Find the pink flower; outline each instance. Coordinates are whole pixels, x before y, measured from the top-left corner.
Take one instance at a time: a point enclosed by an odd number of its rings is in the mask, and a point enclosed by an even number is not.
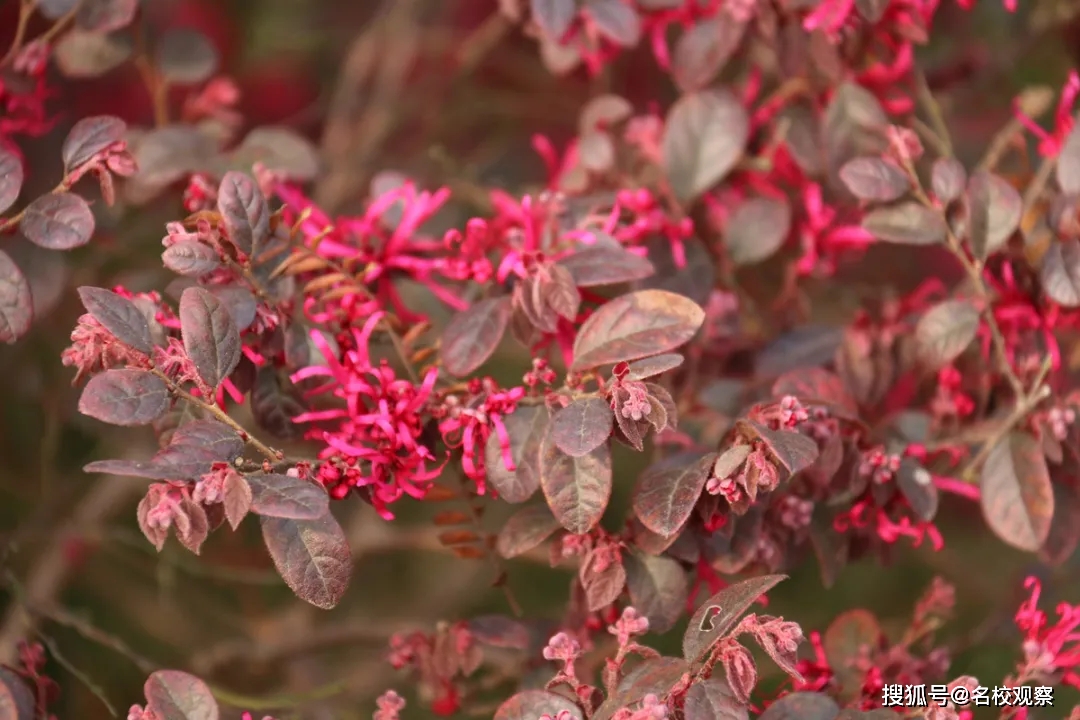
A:
[[[328,487],[333,497],[342,498],[353,488],[368,488],[374,506],[385,519],[393,518],[387,507],[405,494],[418,498],[424,498],[431,481],[440,474],[441,468],[430,469],[427,464],[435,459],[430,450],[420,442],[424,423],[423,410],[430,401],[438,370],[430,370],[419,387],[405,379],[400,379],[385,361],[376,366],[371,363],[368,347],[371,335],[385,313],[373,314],[362,327],[342,336],[342,343],[352,343],[338,358],[321,333],[313,331],[311,338],[326,359],[327,365],[304,368],[292,375],[293,383],[324,376],[327,383],[307,393],[308,397],[327,393],[343,401],[344,407],[305,413],[293,419],[298,423],[331,423],[331,430],[312,428],[306,436],[327,443],[318,456],[325,461],[317,473],[317,478]]]
[[[376,700],[377,710],[373,715],[373,720],[398,720],[400,711],[405,707],[406,703],[404,699],[394,690],[388,690]]]
[[[1038,151],[1044,157],[1054,157],[1060,153],[1065,140],[1073,128],[1074,122],[1072,108],[1080,92],[1080,75],[1074,69],[1069,75],[1063,88],[1054,119],[1053,131],[1047,132],[1021,110],[1019,98],[1014,103],[1014,116],[1030,131],[1039,139]]]
[[[1080,689],[1080,631],[1080,606],[1062,603],[1057,606],[1058,621],[1051,626],[1046,614],[1037,608],[1042,585],[1036,577],[1027,577],[1024,585],[1031,593],[1030,598],[1021,605],[1015,616],[1016,626],[1026,635],[1023,643],[1024,657],[1022,674],[1029,677],[1042,678],[1058,678],[1063,683]]]

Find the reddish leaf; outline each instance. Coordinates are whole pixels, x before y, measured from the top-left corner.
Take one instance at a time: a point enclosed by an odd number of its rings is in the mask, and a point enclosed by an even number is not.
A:
[[[690,587],[686,572],[678,562],[668,557],[630,554],[625,559],[626,579],[631,605],[649,619],[649,631],[655,633],[665,633],[673,627],[684,611]]]
[[[687,694],[683,710],[685,720],[749,720],[748,708],[739,701],[725,679],[715,675],[692,685]]]
[[[500,705],[494,716],[494,720],[536,720],[544,714],[554,718],[564,711],[569,714],[571,720],[583,720],[584,716],[581,710],[575,703],[563,696],[543,690],[525,690],[514,695]]]
[[[745,21],[736,19],[730,13],[722,12],[714,17],[701,20],[679,37],[672,52],[672,73],[680,88],[685,92],[694,92],[707,87],[728,62],[741,43],[747,25]]]
[[[791,330],[782,334],[761,350],[754,363],[757,374],[769,376],[781,375],[790,371],[818,366],[831,361],[835,355],[843,336],[843,328],[809,324]]]
[[[37,704],[33,693],[23,679],[7,668],[0,667],[0,720],[35,720]]]
[[[610,405],[603,398],[588,397],[575,400],[554,415],[551,429],[554,442],[564,452],[573,457],[580,457],[586,455],[607,441],[612,431],[614,418]]]
[[[594,97],[587,102],[580,113],[578,129],[581,135],[606,128],[628,119],[633,113],[633,106],[623,97],[612,94],[605,94]]]
[[[662,143],[662,153],[667,176],[675,195],[683,202],[691,201],[723,179],[735,166],[742,155],[750,134],[750,122],[746,110],[736,97],[726,90],[709,90],[685,95],[673,105],[667,117]]]
[[[95,228],[95,220],[88,204],[79,196],[66,192],[43,195],[33,201],[25,210],[20,225],[20,230],[27,239],[39,246],[53,250],[68,250],[84,245],[90,240]]]
[[[191,277],[200,277],[221,267],[217,251],[207,245],[194,240],[185,240],[174,244],[166,249],[161,256],[165,267],[181,275]]]
[[[691,339],[703,324],[705,314],[701,307],[684,296],[661,290],[642,290],[615,298],[599,308],[581,325],[573,347],[574,359],[571,369],[575,371],[585,370],[601,365],[633,360],[674,350]]]
[[[881,155],[887,147],[884,130],[889,124],[890,120],[875,95],[862,86],[852,82],[843,82],[835,91],[825,112],[822,131],[824,142],[824,153],[830,174],[836,172],[849,160],[858,156]],[[807,156],[820,143],[814,134],[807,132],[806,143]]]
[[[991,451],[981,471],[981,503],[984,517],[991,530],[1007,543],[1019,549],[1031,552],[1037,552],[1048,536],[1054,512],[1054,496],[1046,462],[1038,442],[1028,433],[1013,432],[1000,441]]]
[[[712,469],[711,475],[718,478],[726,478],[732,475],[743,463],[749,455],[751,451],[751,445],[747,444],[743,444],[730,447],[718,456]]]
[[[689,517],[702,492],[716,458],[716,454],[681,453],[664,459],[648,468],[640,477],[633,495],[633,508],[636,515],[647,529],[666,537],[675,534],[683,525]]]
[[[208,38],[202,33],[196,30],[184,28],[168,29],[159,39],[156,48],[156,66],[163,77],[171,83],[192,84],[199,83],[210,78],[218,68],[219,59],[217,51]]]
[[[457,314],[447,326],[442,336],[441,352],[444,368],[451,374],[458,377],[468,376],[490,358],[503,338],[511,313],[511,299],[507,296],[478,301],[466,310]]]
[[[217,720],[219,716],[219,708],[208,686],[200,679],[184,672],[173,670],[161,670],[151,674],[144,685],[144,691],[147,701],[147,709],[152,711],[162,720]]]
[[[592,550],[586,557],[580,568],[579,575],[586,598],[587,607],[590,612],[597,612],[615,602],[621,594],[626,584],[627,575],[621,558],[602,566],[598,571],[596,567],[598,560],[607,554],[603,551]]]
[[[13,343],[25,334],[30,328],[33,318],[33,302],[30,286],[22,272],[7,253],[0,250],[0,342]]]
[[[980,323],[980,312],[971,300],[963,299],[950,299],[937,304],[924,314],[917,324],[915,331],[915,338],[918,355],[930,369],[935,370],[951,363],[964,352],[977,335]]]
[[[210,419],[198,419],[184,424],[177,428],[171,437],[168,447],[172,448],[189,446],[197,447],[208,455],[225,462],[231,462],[243,452],[244,442],[233,428],[219,421]]]
[[[676,264],[669,242],[655,238],[645,243],[650,260],[657,269],[656,275],[634,284],[635,288],[664,290],[682,295],[701,305],[706,304],[716,284],[716,270],[712,252],[699,238],[692,236],[684,241],[686,263],[681,268]]]
[[[529,0],[533,19],[548,37],[556,41],[561,40],[569,29],[577,14],[577,0]]]
[[[98,32],[109,32],[123,28],[131,24],[138,8],[138,0],[84,0],[79,5],[76,21],[79,28]]]
[[[125,139],[127,127],[123,120],[112,116],[96,116],[83,119],[76,123],[68,134],[62,146],[62,156],[66,172],[70,172],[92,159],[94,155]]]
[[[509,518],[497,536],[496,549],[499,554],[507,559],[519,556],[538,546],[542,543],[561,527],[546,505],[535,505],[521,509]]]
[[[940,158],[933,163],[931,183],[934,194],[938,199],[947,204],[959,198],[967,184],[967,175],[963,165],[954,158]]]
[[[967,190],[968,228],[969,240],[975,255],[983,260],[1003,247],[1019,225],[1023,211],[1023,200],[1017,190],[1003,178],[985,171],[977,171],[970,179]]]
[[[574,458],[561,451],[548,433],[544,438],[540,450],[540,484],[548,504],[552,511],[563,527],[575,534],[584,534],[597,525],[605,510],[611,493],[612,483],[611,451],[608,445],[601,445],[586,455]]]
[[[251,511],[261,516],[297,520],[315,520],[324,516],[329,510],[329,497],[325,489],[309,481],[280,474],[269,474],[265,475],[251,475],[247,477],[251,495]]]
[[[236,321],[224,303],[202,287],[191,287],[183,291],[180,302],[179,315],[184,348],[193,361],[200,376],[211,387],[216,388],[236,367],[241,357],[241,341]]]
[[[791,207],[786,200],[760,197],[747,200],[738,205],[726,223],[724,239],[730,260],[736,265],[750,265],[766,260],[780,249],[788,237],[791,227]]]
[[[145,317],[132,301],[106,289],[84,286],[78,289],[79,296],[88,312],[122,343],[148,355],[152,352],[153,344],[149,326]]]
[[[263,537],[277,570],[287,584],[299,598],[321,609],[330,609],[336,606],[346,591],[352,572],[352,559],[346,536],[338,523],[331,514],[327,513],[318,519],[300,520],[285,518],[261,517]]]
[[[146,425],[163,415],[170,407],[170,393],[164,381],[149,371],[136,369],[112,369],[91,378],[83,391],[79,401],[79,412],[107,423],[124,426]]]
[[[541,444],[550,424],[550,419],[547,410],[540,406],[519,405],[510,415],[504,417],[503,421],[510,437],[511,454],[515,466],[515,470],[507,470],[498,434],[492,432],[485,446],[485,466],[488,480],[502,499],[509,503],[521,503],[529,499],[540,486],[540,452]]]
[[[154,129],[132,142],[132,151],[140,168],[131,182],[151,188],[158,188],[168,185],[189,173],[202,170],[213,163],[218,151],[216,140],[196,128],[184,125],[173,125]]]
[[[823,646],[830,665],[834,670],[846,696],[853,697],[857,691],[854,687],[863,676],[855,662],[867,652],[873,652],[878,649],[882,635],[882,631],[875,616],[865,609],[854,609],[842,613],[835,618],[824,633]]]
[[[683,656],[691,663],[699,659],[732,628],[747,610],[763,595],[788,576],[782,575],[766,575],[735,583],[721,590],[703,603],[691,618],[683,639]]]
[[[812,439],[795,431],[779,430],[773,430],[759,423],[751,421],[739,421],[738,426],[751,437],[757,437],[763,440],[773,456],[782,465],[793,475],[808,467],[815,461],[819,454],[819,449],[816,442]]]
[[[558,264],[567,269],[578,287],[591,287],[618,284],[647,278],[655,274],[655,268],[650,260],[619,247],[610,247],[602,245],[596,245],[582,249],[567,257],[560,260]]]
[[[869,201],[888,202],[898,199],[910,189],[910,180],[904,171],[893,163],[877,157],[859,157],[849,161],[840,169],[839,176],[850,192],[858,198]]]
[[[768,707],[768,708],[757,720],[836,720],[840,712],[840,708],[835,701],[823,693],[809,692],[795,692],[781,698]]]
[[[236,323],[238,330],[242,332],[248,329],[254,321],[257,313],[257,301],[251,291],[241,285],[218,285],[207,288],[210,293],[224,304]]]
[[[625,379],[632,381],[645,380],[681,366],[685,360],[684,356],[678,353],[665,353],[629,363],[629,371]]]
[[[15,155],[0,147],[0,213],[4,212],[12,206],[18,197],[24,180],[24,172],[21,160]]]
[[[250,256],[256,256],[269,235],[269,210],[265,199],[258,185],[246,174],[234,170],[224,174],[218,190],[217,208],[222,217],[230,241],[240,250]]]
[[[884,242],[913,245],[933,245],[942,243],[946,240],[947,228],[945,222],[939,213],[914,201],[906,201],[895,205],[873,209],[863,218],[862,227]]]
[[[225,516],[233,530],[236,530],[244,518],[250,511],[253,497],[251,488],[247,480],[238,473],[232,473],[227,476],[224,486],[223,503]]]
[[[1043,256],[1040,271],[1040,282],[1047,296],[1064,307],[1080,307],[1080,241],[1072,239],[1061,242],[1052,242]]]

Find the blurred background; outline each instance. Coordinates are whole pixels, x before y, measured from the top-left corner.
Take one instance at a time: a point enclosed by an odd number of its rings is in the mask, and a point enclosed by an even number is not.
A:
[[[31,278],[38,315],[32,333],[14,346],[0,346],[0,523],[4,567],[0,651],[6,661],[24,633],[48,646],[50,673],[63,687],[54,711],[61,720],[110,718],[104,698],[124,717],[150,671],[163,667],[191,670],[211,684],[223,701],[224,718],[237,718],[241,708],[280,718],[370,718],[377,695],[392,687],[412,701],[413,687],[385,661],[389,634],[488,613],[510,613],[503,592],[490,586],[497,570],[487,562],[461,559],[439,547],[429,520],[438,508],[401,502],[398,521],[389,525],[356,500],[337,504],[357,559],[352,585],[342,605],[327,613],[297,601],[276,575],[253,521],[236,532],[215,532],[197,559],[171,539],[159,555],[139,533],[134,512],[147,481],[83,474],[84,463],[107,457],[148,457],[156,443],[149,430],[114,429],[77,414],[71,371],[59,362],[81,308],[74,287],[88,285],[160,291],[172,277],[159,263],[164,223],[184,216],[177,191],[145,203],[122,202],[98,215],[99,232],[88,246],[68,254],[44,251],[12,238],[3,242]],[[593,94],[617,91],[643,110],[651,100],[667,103],[676,93],[645,47],[625,56],[604,76],[555,78],[539,61],[536,43],[499,16],[495,0],[145,0],[145,32],[186,26],[206,34],[220,55],[221,72],[237,82],[245,128],[285,124],[320,148],[324,170],[311,192],[332,214],[360,208],[377,171],[400,170],[427,187],[448,184],[456,193],[452,224],[484,210],[486,186],[518,192],[545,182],[544,166],[530,148],[531,133],[547,133],[559,145],[574,135],[579,107]],[[939,516],[947,547],[941,553],[898,548],[894,567],[855,564],[827,591],[811,558],[772,594],[772,612],[819,631],[841,610],[868,606],[890,627],[903,627],[917,598],[936,574],[957,585],[959,614],[945,634],[958,652],[950,677],[970,673],[990,684],[1000,681],[1018,658],[1020,640],[1011,622],[1027,572],[1054,579],[1045,609],[1057,598],[1080,600],[1075,562],[1050,571],[991,537],[974,503],[948,498]],[[961,160],[972,162],[1005,122],[1013,96],[1031,83],[1059,88],[1080,50],[1071,0],[1032,4],[1014,17],[989,0],[967,13],[944,0],[933,42],[921,54],[928,76],[946,111]],[[137,127],[153,126],[154,106],[137,69],[129,63],[94,79],[51,78],[59,93],[47,106],[57,119],[53,133],[21,144],[29,159],[28,193],[48,190],[60,175],[59,145],[72,122],[92,114],[115,114]],[[526,614],[557,618],[566,604],[569,571],[549,569],[543,558],[508,564],[509,581]],[[849,273],[865,284],[914,285],[927,270],[907,253],[874,252]],[[616,494],[605,523],[619,528],[634,479],[646,456],[616,455]],[[843,318],[845,275],[814,289],[822,318]],[[18,1],[0,1],[0,47],[6,47],[14,30]],[[508,355],[497,360],[503,379],[521,378],[524,356]],[[654,641],[659,649],[676,653],[682,626]],[[494,530],[506,513],[493,506],[484,519]],[[428,717],[421,705],[411,701],[403,717]]]

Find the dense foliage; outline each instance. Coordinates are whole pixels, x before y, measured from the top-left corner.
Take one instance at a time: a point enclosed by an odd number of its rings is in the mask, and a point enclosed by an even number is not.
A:
[[[360,583],[338,507],[362,502],[375,510],[367,522],[393,524],[411,502],[437,503],[437,542],[459,560],[491,563],[507,611],[392,635],[388,662],[401,671],[400,685],[380,696],[374,718],[396,720],[409,704],[440,715],[474,713],[504,720],[816,720],[910,718],[1065,718],[1065,690],[1080,687],[1080,605],[1042,602],[1043,573],[1016,588],[1015,625],[1023,639],[1008,677],[976,677],[957,671],[939,632],[954,613],[956,577],[936,577],[899,631],[865,609],[848,609],[821,629],[764,613],[768,595],[803,563],[817,564],[825,588],[857,561],[890,562],[899,545],[934,554],[951,543],[937,516],[947,494],[982,510],[987,555],[1000,543],[1061,567],[1080,543],[1080,432],[1076,375],[1080,331],[1080,129],[1074,127],[1080,77],[1074,71],[1057,90],[1034,86],[1015,97],[1013,117],[973,163],[957,158],[946,113],[916,56],[948,9],[931,0],[502,0],[484,27],[532,38],[535,62],[560,77],[603,77],[629,53],[646,56],[678,92],[673,102],[594,91],[567,144],[536,133],[531,144],[548,169],[541,188],[427,186],[391,170],[376,174],[361,208],[339,215],[310,192],[326,168],[310,140],[282,126],[247,127],[212,40],[190,29],[148,34],[137,0],[20,0],[11,48],[0,62],[0,231],[54,252],[95,245],[104,212],[133,213],[153,202],[171,208],[159,259],[176,278],[156,291],[72,284],[84,309],[60,359],[79,389],[78,412],[102,424],[152,427],[159,449],[143,457],[95,458],[86,473],[144,479],[137,526],[158,552],[175,541],[197,556],[213,536],[256,522],[274,567],[299,600],[329,611]],[[70,126],[52,168],[28,166],[21,144],[52,130],[50,67],[71,78],[96,77],[132,62],[140,71],[157,125],[138,129],[116,115],[87,115]],[[153,668],[128,720],[212,720],[237,702],[189,672]],[[921,263],[917,283],[863,287],[839,326],[813,323],[811,287],[855,285],[845,271],[885,244]],[[63,650],[26,638],[16,659],[0,670],[0,719],[47,717],[60,689],[46,673],[47,658]],[[31,331],[47,282],[0,248],[0,340],[16,344]],[[535,558],[575,569],[559,613],[546,619],[523,616],[508,561]],[[680,628],[683,652],[665,656],[644,641]],[[446,210],[463,196],[473,215],[447,223]],[[618,487],[633,488],[629,509],[608,507]],[[49,175],[52,191],[28,192],[30,175]]]

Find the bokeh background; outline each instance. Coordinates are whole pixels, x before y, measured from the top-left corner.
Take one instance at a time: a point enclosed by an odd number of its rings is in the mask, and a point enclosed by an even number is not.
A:
[[[147,481],[83,474],[84,463],[107,457],[147,457],[155,445],[150,431],[113,429],[77,414],[71,371],[59,359],[81,307],[74,289],[82,284],[159,291],[172,277],[159,265],[164,222],[183,216],[177,192],[146,205],[121,205],[99,215],[99,233],[89,245],[69,254],[45,252],[9,237],[2,240],[32,276],[39,315],[31,334],[15,346],[0,347],[0,520],[3,566],[0,654],[6,660],[25,631],[49,646],[49,671],[63,686],[55,711],[61,720],[110,718],[101,695],[121,714],[142,698],[141,684],[152,668],[171,667],[196,672],[217,690],[227,718],[239,717],[239,707],[279,718],[370,718],[376,695],[391,687],[412,700],[412,687],[385,662],[387,639],[397,629],[433,630],[435,622],[509,611],[489,563],[459,559],[439,547],[429,521],[435,508],[402,502],[400,516],[391,526],[357,501],[337,505],[357,558],[352,586],[340,607],[326,613],[301,604],[280,582],[262,546],[257,522],[213,535],[198,559],[171,540],[160,555],[139,535],[134,510]],[[287,125],[311,139],[322,151],[325,170],[312,192],[332,213],[359,208],[377,171],[403,171],[428,187],[447,184],[457,193],[449,224],[484,210],[484,187],[519,191],[544,181],[543,165],[529,147],[532,132],[548,133],[558,144],[572,136],[582,102],[601,91],[622,93],[640,107],[673,99],[675,90],[657,69],[647,47],[624,57],[604,76],[555,78],[539,63],[536,44],[498,16],[495,0],[146,0],[145,32],[188,26],[206,33],[220,53],[222,71],[238,83],[246,126]],[[950,677],[969,672],[993,684],[1009,671],[1020,650],[1011,615],[1022,598],[1021,578],[1033,572],[1049,581],[1048,609],[1055,598],[1080,600],[1076,563],[1048,569],[993,539],[971,502],[948,499],[939,514],[947,548],[939,553],[899,548],[892,568],[866,562],[852,566],[826,591],[811,557],[772,595],[773,611],[819,631],[840,611],[868,606],[890,627],[902,628],[916,599],[935,574],[957,584],[959,616],[944,633],[957,655]],[[1011,98],[1032,83],[1059,88],[1080,50],[1069,0],[1029,4],[1013,16],[989,0],[967,13],[944,0],[934,40],[920,56],[951,125],[961,160],[973,162],[1008,118]],[[56,78],[56,131],[23,145],[33,169],[26,192],[47,190],[57,179],[60,143],[73,121],[91,114],[116,114],[135,126],[152,126],[153,106],[137,72],[128,65],[93,81]],[[862,286],[911,287],[928,269],[904,253],[873,252],[839,278],[814,288],[815,311],[823,322],[842,322]],[[568,571],[549,569],[541,558],[508,564],[510,583],[527,614],[557,618],[567,597]],[[620,526],[635,476],[648,458],[624,453],[616,456],[616,495],[605,524]],[[0,2],[0,48],[11,39],[18,2]],[[495,371],[508,380],[521,376],[523,355],[500,356]],[[660,649],[676,652],[682,626],[655,641]],[[505,513],[493,506],[484,519],[495,529]],[[404,717],[428,716],[415,701]],[[1064,695],[1050,718],[1066,716]]]

